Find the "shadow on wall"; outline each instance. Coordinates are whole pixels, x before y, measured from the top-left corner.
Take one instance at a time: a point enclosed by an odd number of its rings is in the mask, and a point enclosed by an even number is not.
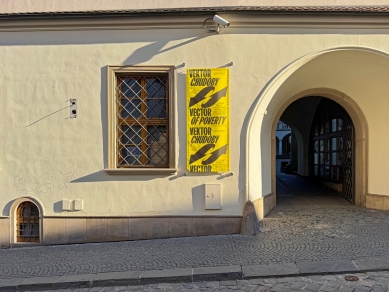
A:
[[[203,184],[192,188],[192,200],[193,210],[196,212],[200,212],[204,211],[205,207],[204,190],[205,185]]]
[[[108,68],[109,67],[105,66],[101,68],[101,84],[100,99],[101,107],[100,105],[101,115],[102,136],[103,146],[103,165],[104,169],[108,168],[108,107],[107,86],[108,88],[107,80]],[[95,174],[91,174],[86,177],[93,175],[92,176]]]
[[[178,147],[177,160],[178,164],[177,166],[178,170],[177,175],[183,175],[186,171],[186,141],[187,137],[186,132],[186,111],[182,111],[176,110],[176,124],[179,125],[175,128],[177,129],[176,137],[178,137],[178,145],[184,145],[184,147]],[[177,73],[176,78],[177,84],[186,84],[186,73]],[[186,98],[176,98],[175,103],[176,101],[176,109],[182,108],[186,108]],[[186,90],[185,86],[177,86],[176,89],[177,96],[186,97]]]
[[[133,65],[140,64],[146,62],[150,60],[155,56],[169,51],[177,48],[191,43],[207,37],[212,35],[208,33],[202,33],[202,35],[193,37],[187,40],[175,45],[173,45],[167,48],[163,48],[170,42],[175,39],[171,39],[164,41],[157,41],[137,49],[125,60],[124,59],[123,64],[128,65]],[[175,64],[178,65],[180,64]]]
[[[87,34],[83,31],[56,31],[51,33],[49,38],[47,31],[7,32],[2,32],[2,37],[0,40],[0,46],[40,46],[45,45],[49,46],[54,45],[77,45],[100,44],[117,44],[136,43],[150,43],[161,37],[160,29],[150,30],[145,35],[144,30],[109,30],[108,33],[102,33],[102,30],[89,30]],[[373,31],[367,30],[364,31],[352,29],[348,30],[344,29],[340,30],[336,29],[332,30],[328,29],[320,31],[308,29],[301,29],[277,28],[250,29],[246,28],[242,29],[235,29],[231,27],[227,30],[223,30],[223,34],[232,34],[241,33],[244,29],[244,34],[248,35],[252,34],[273,35],[290,35],[329,34],[345,34],[346,31],[349,35],[381,34],[380,30]],[[171,33],[169,34],[170,40],[188,39],[189,38],[197,39],[212,35],[200,28],[195,32],[201,32],[201,37],[190,35],[193,30],[175,29],[170,29]],[[150,51],[158,47],[164,47],[159,44],[155,45],[150,44]],[[189,39],[187,43],[192,42]]]
[[[182,44],[175,45],[160,51],[160,53],[164,52],[205,37],[212,35],[202,29],[194,30],[170,29],[171,33],[169,34],[163,34],[169,37],[169,41],[160,43],[154,41],[162,37],[159,29],[150,31],[146,35],[143,30],[138,31],[130,30],[110,30],[109,33],[104,33],[100,30],[93,31],[91,30],[86,33],[83,31],[56,31],[48,37],[48,31],[43,31],[13,32],[9,34],[10,38],[5,36],[9,33],[4,32],[4,36],[0,40],[0,46],[41,46],[46,45],[50,46],[55,45],[77,45],[100,44],[118,44],[141,43],[146,43],[155,42],[145,47],[145,53],[152,53],[153,50],[158,50],[171,41],[186,39]],[[193,33],[195,30],[195,36]]]
[[[2,211],[2,216],[10,216],[10,209],[13,204],[16,200],[11,200],[13,201],[8,202],[4,207]]]
[[[167,176],[165,175],[130,175],[132,176],[126,175],[109,175],[105,170],[101,170],[73,180],[69,182],[72,183],[94,182],[109,181],[148,181],[160,178],[163,178]]]
[[[62,205],[62,201],[57,201],[59,202],[55,202],[53,205],[53,211],[57,213],[61,213],[63,212]]]

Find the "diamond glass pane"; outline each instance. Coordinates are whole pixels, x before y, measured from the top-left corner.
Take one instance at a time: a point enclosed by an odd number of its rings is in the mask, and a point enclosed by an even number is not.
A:
[[[166,83],[167,79],[166,77],[164,78],[148,78],[146,82],[146,86],[147,96],[149,98],[164,98],[166,95]]]
[[[137,98],[134,98],[130,99],[122,99],[121,102],[121,117],[123,118],[134,117],[138,118],[141,117],[142,114],[141,109],[141,100]]]
[[[136,165],[140,165],[141,163],[141,150],[139,147],[135,146],[126,146],[121,149],[121,155],[122,159],[121,164]]]
[[[167,114],[166,107],[167,104],[165,99],[148,99],[147,102],[147,117],[150,118],[166,118]]]
[[[120,131],[119,132],[121,136],[120,138],[122,144],[140,144],[142,140],[141,135],[141,126],[131,126],[124,125],[126,126],[122,126]]]
[[[140,98],[141,94],[141,81],[140,79],[130,78],[125,78],[121,79],[121,93],[124,97],[129,98]]]

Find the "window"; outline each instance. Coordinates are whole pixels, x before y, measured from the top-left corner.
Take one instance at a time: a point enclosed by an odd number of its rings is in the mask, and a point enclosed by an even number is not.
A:
[[[174,127],[173,118],[174,108],[173,91],[174,67],[129,67],[109,67],[109,122],[110,152],[108,173],[174,173],[175,156],[173,147],[174,143]]]
[[[354,128],[350,117],[344,109],[337,103],[324,97],[318,106],[313,122],[313,126],[311,134],[311,157],[310,162],[312,175],[321,179],[328,180],[343,184],[343,192],[346,198],[351,201],[354,201],[353,166],[353,155]]]
[[[19,205],[17,212],[17,242],[39,242],[39,211],[36,205],[31,202],[24,202]]]

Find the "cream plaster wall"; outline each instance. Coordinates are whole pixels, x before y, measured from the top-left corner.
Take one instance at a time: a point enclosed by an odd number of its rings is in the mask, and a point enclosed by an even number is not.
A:
[[[389,0],[368,0],[368,4],[366,0],[276,0],[278,1],[270,0],[202,0],[192,1],[174,0],[113,0],[109,1],[101,0],[85,0],[81,1],[77,0],[14,0],[10,1],[4,0],[0,0],[0,13],[31,12],[75,11],[108,10],[143,9],[174,8],[210,7],[246,6],[351,6],[358,6],[389,5]]]
[[[1,229],[0,236],[0,248],[9,247],[10,245],[10,228],[9,219],[0,216],[0,231]]]
[[[323,55],[306,64],[290,78],[267,91],[265,97],[262,90],[277,73],[306,54],[339,46],[369,46],[389,52],[388,30],[369,31],[341,30],[235,29],[231,28],[218,35],[206,33],[203,29],[193,30],[167,30],[27,32],[0,32],[0,63],[4,69],[0,72],[1,140],[0,155],[0,204],[3,216],[7,216],[13,200],[22,196],[32,196],[43,202],[46,216],[86,216],[219,215],[242,215],[244,200],[258,198],[273,192],[271,183],[271,129],[260,134],[262,119],[273,122],[279,109],[289,97],[303,89],[315,87],[329,87],[344,92],[354,99],[363,111],[369,124],[369,192],[389,196],[389,186],[385,182],[385,175],[389,170],[387,140],[383,134],[389,125],[385,110],[389,102],[387,98],[389,91],[385,78],[389,68],[389,60],[371,53],[345,52]],[[107,165],[107,132],[106,65],[177,65],[184,62],[186,67],[177,70],[176,97],[178,174],[171,176],[110,176],[104,170]],[[231,146],[231,176],[184,174],[186,161],[185,90],[185,69],[196,67],[220,67],[232,61],[234,65],[230,68]],[[222,211],[204,211],[203,183],[221,183],[223,191]],[[61,199],[84,199],[84,210],[79,212],[62,212],[60,206]],[[67,106],[70,97],[78,100],[78,114],[76,119],[69,119],[69,109],[60,111],[33,124],[37,120]],[[258,115],[252,120],[250,145],[246,144],[249,121],[256,106]],[[248,162],[246,153],[254,153]],[[272,98],[278,102],[269,104]],[[247,171],[251,169],[249,181]]]

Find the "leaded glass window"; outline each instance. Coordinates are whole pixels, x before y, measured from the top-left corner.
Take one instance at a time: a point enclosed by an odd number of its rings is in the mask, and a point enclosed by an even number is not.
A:
[[[116,148],[117,146],[117,168],[143,167],[154,167],[161,168],[168,167],[169,124],[168,73],[148,74],[146,73],[139,75],[128,74],[124,75],[118,74],[116,79],[117,133]]]

